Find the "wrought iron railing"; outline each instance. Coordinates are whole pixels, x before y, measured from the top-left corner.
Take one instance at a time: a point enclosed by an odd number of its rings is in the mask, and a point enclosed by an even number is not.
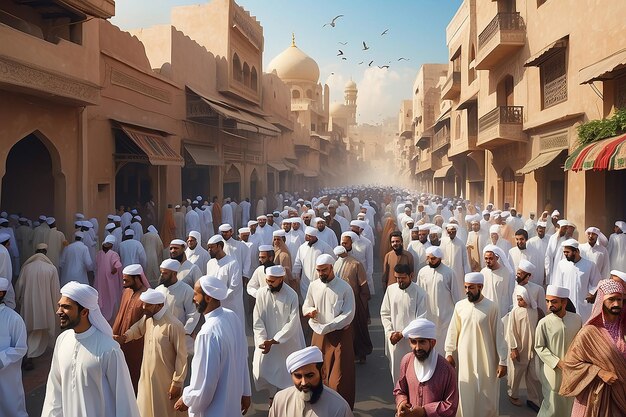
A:
[[[519,12],[514,12],[512,13],[508,12],[506,13],[498,13],[479,35],[478,40],[479,49],[490,40],[498,31],[507,30],[525,30],[525,24]]]
[[[523,124],[523,106],[499,106],[486,114],[479,119],[479,130],[485,130],[497,124]]]

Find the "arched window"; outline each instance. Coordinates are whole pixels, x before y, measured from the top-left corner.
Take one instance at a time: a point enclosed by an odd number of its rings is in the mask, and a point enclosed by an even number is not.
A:
[[[257,71],[255,67],[252,67],[251,74],[250,87],[255,91],[257,91],[258,85],[258,78]]]
[[[242,80],[242,71],[241,62],[239,56],[235,53],[233,57],[233,62],[232,66],[233,78],[237,81],[241,82]]]
[[[455,119],[454,134],[454,138],[456,139],[460,139],[461,135],[461,115],[459,114],[458,113]]]
[[[292,98],[295,99],[299,99],[301,96],[300,91],[296,89],[295,88],[292,92]]]
[[[249,88],[250,84],[250,68],[246,61],[245,63],[244,61],[243,68],[243,81],[244,85],[248,86]]]

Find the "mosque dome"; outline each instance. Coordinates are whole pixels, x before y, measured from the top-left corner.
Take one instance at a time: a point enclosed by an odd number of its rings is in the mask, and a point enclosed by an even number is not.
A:
[[[277,56],[270,62],[266,71],[271,72],[275,70],[279,78],[284,81],[301,81],[317,84],[319,79],[320,73],[318,64],[310,57],[298,48],[295,44],[295,40],[292,40],[292,45]]]
[[[337,117],[344,116],[346,112],[346,110],[345,105],[339,102],[334,102],[330,104],[329,109],[329,114],[332,116]]]
[[[346,84],[344,88],[347,91],[357,91],[357,86],[355,82],[351,79]]]

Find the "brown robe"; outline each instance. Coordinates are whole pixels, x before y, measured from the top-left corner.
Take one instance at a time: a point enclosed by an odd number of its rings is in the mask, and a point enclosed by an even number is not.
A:
[[[572,415],[591,417],[626,417],[626,382],[623,377],[626,373],[626,359],[618,349],[606,330],[602,325],[601,315],[599,320],[592,320],[579,331],[569,348],[563,360],[563,377],[559,394],[565,396],[576,396],[576,401]],[[610,371],[618,375],[618,380],[612,385],[607,384],[597,375],[600,370]]]
[[[284,242],[281,242],[279,247],[274,246],[275,253],[274,260],[274,265],[279,265],[284,267],[286,271],[285,281],[299,296],[300,292],[300,283],[298,280],[294,279],[291,271],[292,263],[292,258],[288,249],[288,248]]]
[[[167,208],[165,211],[162,222],[159,234],[163,243],[164,247],[169,247],[170,242],[175,238],[177,233],[176,228],[176,223],[174,219],[174,212],[172,208]]]
[[[141,294],[148,289],[143,285],[139,290],[133,291],[130,287],[123,290],[119,310],[112,328],[114,335],[123,335],[134,324],[140,320],[143,316],[143,303],[139,298]],[[136,394],[141,371],[143,352],[144,339],[143,337],[121,345],[130,374],[133,386]]]
[[[398,264],[405,264],[409,266],[410,270],[410,275],[414,282],[416,278],[414,275],[414,262],[412,254],[404,249],[400,256],[396,255],[395,251],[391,250],[385,255],[383,263],[383,272],[382,277],[383,289],[397,282],[394,276],[394,267]]]
[[[384,258],[384,257],[391,249],[390,238],[390,234],[394,231],[398,230],[395,222],[392,217],[388,217],[385,221],[383,229],[381,236],[380,249],[380,258]]]
[[[217,234],[219,233],[219,227],[222,223],[222,206],[216,200],[211,206],[213,223],[214,233]]]

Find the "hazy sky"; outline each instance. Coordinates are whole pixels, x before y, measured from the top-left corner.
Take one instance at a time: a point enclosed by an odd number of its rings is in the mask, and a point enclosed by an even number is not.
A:
[[[448,59],[445,35],[446,27],[463,0],[308,0],[238,0],[236,1],[258,19],[263,27],[265,41],[263,62],[265,67],[277,55],[291,45],[291,33],[295,33],[297,47],[317,61],[320,68],[320,82],[329,84],[331,91],[331,102],[338,101],[343,102],[343,87],[351,77],[358,85],[358,123],[376,123],[387,117],[397,115],[401,100],[410,98],[415,77],[420,66],[425,63],[445,63]],[[140,28],[170,22],[170,10],[174,6],[203,3],[196,0],[116,0],[116,16],[110,20],[122,29]],[[344,17],[337,19],[335,27],[321,27],[342,13]],[[370,49],[362,50],[364,40]],[[346,60],[337,55],[340,48]],[[389,69],[381,69],[376,66],[389,65]],[[402,57],[408,60],[397,61]],[[367,65],[373,60],[372,67]],[[388,29],[387,34],[380,34]]]

